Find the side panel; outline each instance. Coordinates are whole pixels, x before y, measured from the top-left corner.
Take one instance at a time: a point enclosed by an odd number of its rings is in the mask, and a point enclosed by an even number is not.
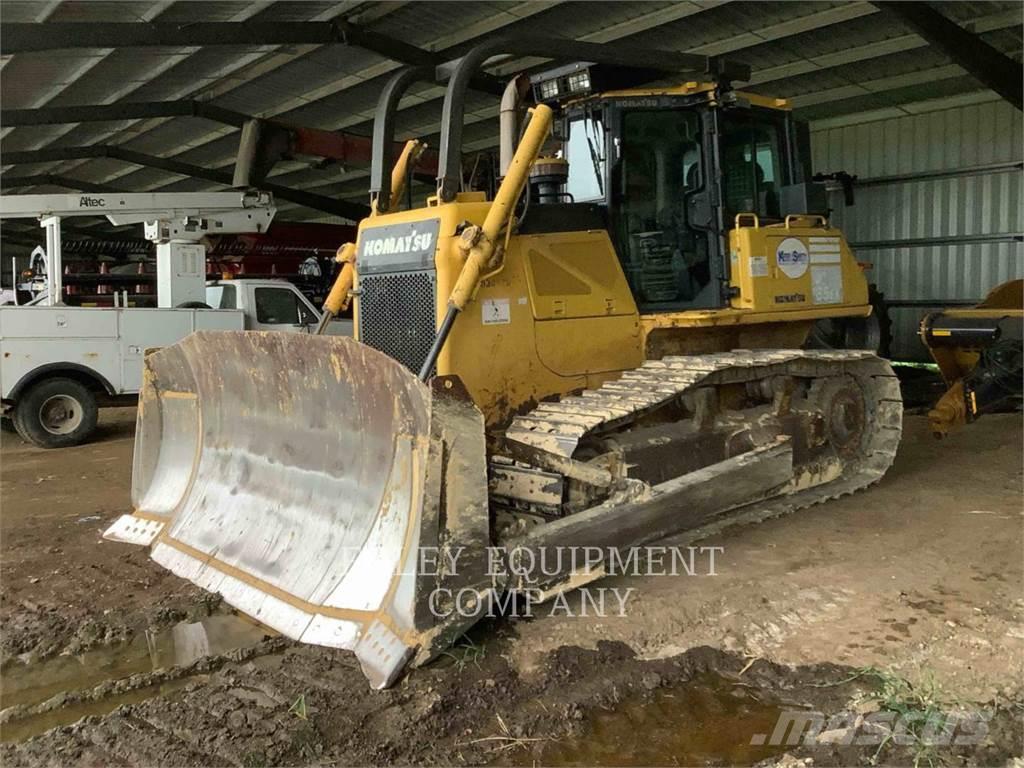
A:
[[[635,316],[598,317],[570,318],[558,320],[536,322],[534,328],[537,357],[548,369],[562,376],[592,375],[613,374],[639,365],[643,360],[641,352],[639,325]]]
[[[93,339],[86,341],[81,339],[67,340],[51,337],[40,339],[1,339],[2,361],[0,365],[0,396],[7,398],[12,390],[23,378],[42,366],[57,363],[70,363],[89,369],[105,379],[117,392],[121,389],[121,371],[116,339],[110,338]]]
[[[141,385],[143,354],[147,348],[161,347],[177,342],[195,330],[243,330],[244,316],[240,311],[175,309],[122,309],[63,307],[0,308],[0,393],[4,398],[24,376],[44,365],[71,363],[94,371],[108,382],[119,393],[136,393]]]
[[[117,390],[121,385],[121,372],[117,344],[117,318],[114,312],[88,308],[58,307],[0,307],[0,395],[6,398],[19,381],[40,367],[55,363],[72,363],[94,371],[105,379]]]
[[[490,426],[505,422],[511,415],[546,399],[576,390],[641,364],[643,357],[637,311],[624,276],[606,232],[561,233],[513,238],[506,253],[504,269],[483,281],[473,302],[458,320],[438,364],[438,373],[459,374]],[[448,263],[454,277],[460,263]],[[449,283],[439,270],[439,286]]]
[[[510,240],[501,269],[483,277],[474,299],[457,319],[436,366],[437,375],[458,375],[489,425],[500,424],[539,401],[596,384],[642,362],[642,348],[637,309],[606,231],[590,231],[515,236]],[[415,373],[447,310],[448,298],[465,261],[457,243],[462,222],[482,224],[490,205],[467,200],[367,219],[362,226],[358,245],[355,320],[359,340],[400,359]],[[401,248],[403,235],[437,232],[432,269],[419,260],[409,263],[410,254],[419,259],[424,249]]]
[[[784,313],[788,311],[867,305],[867,281],[840,230],[827,227],[770,225],[762,227],[750,226],[739,227],[730,232],[730,255],[733,287],[740,292],[732,302],[733,308],[759,312],[770,311]]]
[[[67,307],[8,307],[0,309],[0,338],[5,340],[17,338],[26,339],[38,339],[50,337],[58,337],[63,340],[82,339],[117,338],[117,318],[114,312],[93,308]]]
[[[177,342],[197,330],[244,330],[243,313],[235,310],[143,309],[118,310],[120,329],[119,348],[121,359],[121,388],[126,392],[137,392],[142,386],[143,358],[147,349],[164,347]]]
[[[636,305],[607,233],[603,230],[520,237],[516,243],[524,261],[533,315],[537,320],[636,315]]]

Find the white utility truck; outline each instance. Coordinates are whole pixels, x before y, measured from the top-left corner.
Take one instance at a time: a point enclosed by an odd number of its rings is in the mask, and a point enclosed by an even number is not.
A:
[[[17,431],[22,438],[44,448],[68,447],[86,441],[96,427],[99,406],[131,404],[140,388],[145,351],[174,343],[196,330],[251,330],[309,332],[320,322],[321,314],[294,285],[284,281],[244,279],[206,282],[204,234],[265,231],[275,212],[271,197],[264,193],[218,193],[0,196],[0,217],[39,216],[47,230],[47,288],[43,300],[34,306],[0,307],[0,389],[4,429]],[[60,216],[104,214],[115,224],[145,223],[146,237],[157,244],[157,308],[69,307],[61,302]],[[330,322],[327,332],[333,334],[351,333],[351,321]]]

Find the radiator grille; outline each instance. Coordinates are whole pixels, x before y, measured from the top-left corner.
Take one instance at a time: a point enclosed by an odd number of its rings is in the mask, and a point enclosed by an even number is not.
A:
[[[434,270],[417,271],[360,276],[359,337],[360,341],[387,354],[402,363],[414,373],[418,373],[432,345],[436,331],[436,279]]]

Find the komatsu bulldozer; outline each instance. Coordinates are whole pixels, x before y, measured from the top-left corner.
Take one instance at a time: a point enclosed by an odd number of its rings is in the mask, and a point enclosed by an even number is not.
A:
[[[354,650],[374,687],[388,686],[407,667],[435,657],[497,604],[527,592],[540,601],[603,576],[611,559],[651,541],[759,520],[856,491],[880,479],[894,459],[903,412],[897,381],[888,363],[865,350],[803,351],[809,329],[820,318],[863,318],[870,314],[867,282],[849,247],[811,191],[807,137],[783,102],[737,91],[731,84],[750,75],[741,65],[694,55],[534,38],[484,42],[447,69],[403,69],[383,89],[375,119],[370,216],[359,225],[358,241],[339,250],[343,268],[326,307],[330,314],[354,300],[355,338],[253,332],[199,333],[147,356],[134,457],[132,511],[109,528],[107,538],[152,546],[153,559],[272,629],[302,642]],[[488,57],[506,53],[581,62],[510,83],[502,100],[500,183],[492,197],[471,187],[462,170],[466,91]],[[446,78],[436,194],[413,206],[408,182],[419,144],[411,141],[394,164],[395,109],[411,83]],[[678,84],[687,71],[708,81]],[[554,557],[571,550],[588,557]]]

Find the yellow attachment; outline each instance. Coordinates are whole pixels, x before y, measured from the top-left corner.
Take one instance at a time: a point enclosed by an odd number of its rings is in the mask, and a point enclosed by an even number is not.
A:
[[[1003,283],[993,288],[982,302],[975,307],[967,308],[948,308],[942,311],[943,317],[965,319],[990,320],[1002,317],[1024,317],[1024,280],[1017,279]],[[977,348],[958,346],[934,346],[928,343],[928,334],[923,331],[926,317],[921,326],[920,337],[938,366],[945,381],[949,387],[972,371],[978,363],[980,355]],[[932,328],[929,333],[933,337],[948,337],[952,335],[949,330]]]
[[[335,316],[346,309],[350,302],[350,292],[354,283],[354,264],[356,253],[356,247],[354,243],[348,242],[339,248],[335,260],[342,264],[342,268],[331,289],[324,303],[324,310]]]
[[[354,243],[346,243],[337,250],[336,261],[342,263],[342,267],[323,305],[324,312],[332,317],[347,309],[350,302],[350,295],[354,282],[354,266],[356,254],[356,247]],[[393,210],[398,206],[404,193],[409,167],[416,162],[426,148],[426,143],[412,139],[407,141],[392,171],[390,205]],[[377,201],[373,201],[370,218],[378,216]]]
[[[1024,317],[1024,280],[1010,280],[993,288],[979,306],[968,308],[949,308],[923,319],[919,335],[938,367],[948,388],[928,414],[933,433],[937,437],[941,437],[973,420],[978,415],[973,391],[967,395],[964,382],[979,364],[982,349],[960,344],[935,343],[939,339],[950,339],[954,335],[951,330],[931,327],[931,321],[940,314],[944,318],[965,320],[988,321],[1011,317]]]
[[[411,139],[406,142],[393,168],[391,178],[391,193],[389,201],[389,209],[394,210],[398,207],[405,192],[405,187],[409,169],[419,158],[428,145],[416,139]],[[377,201],[373,202],[371,213],[371,217],[377,215]]]
[[[481,274],[489,267],[503,228],[511,217],[513,210],[528,180],[529,171],[550,131],[553,115],[551,108],[545,105],[540,105],[531,110],[531,119],[512,160],[506,176],[498,190],[481,227],[469,227],[462,234],[458,246],[466,259],[449,299],[449,305],[462,311],[471,298],[479,282]]]
[[[933,409],[929,410],[928,417],[934,436],[938,438],[945,437],[950,431],[967,423],[968,416],[964,393],[963,380],[956,380],[940,398]]]

